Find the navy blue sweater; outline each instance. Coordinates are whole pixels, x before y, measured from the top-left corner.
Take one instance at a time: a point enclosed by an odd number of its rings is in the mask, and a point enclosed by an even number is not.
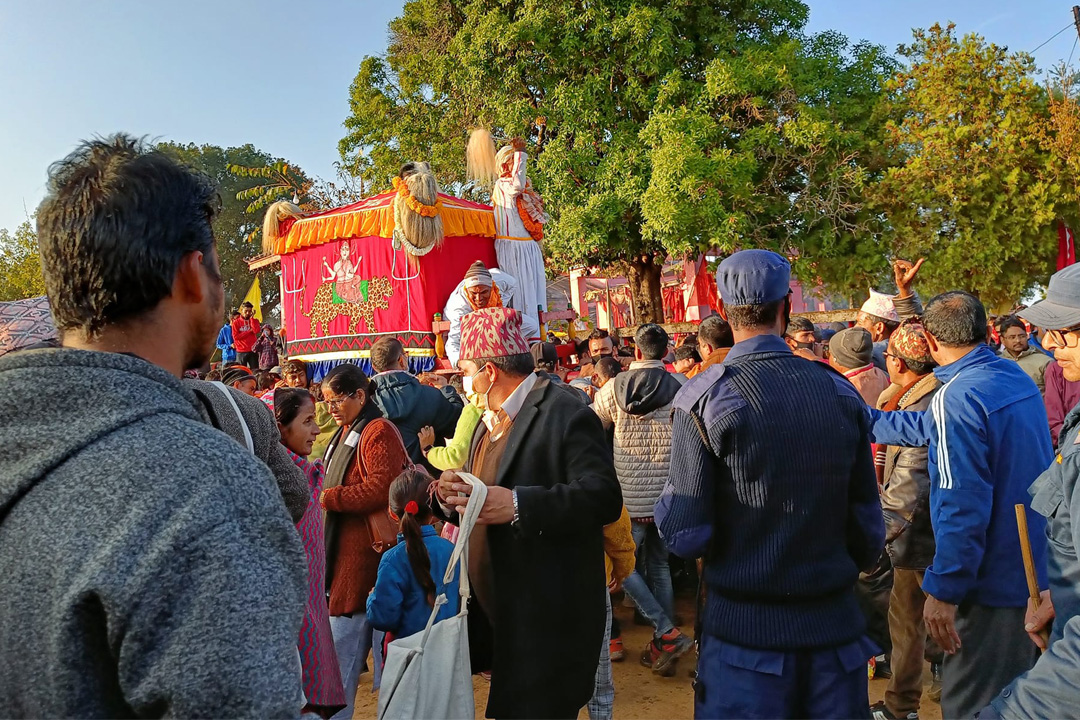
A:
[[[850,382],[823,364],[795,357],[780,337],[759,336],[736,344],[723,363],[697,376],[680,391],[674,402],[672,455],[669,478],[655,511],[656,522],[671,551],[686,558],[704,555],[707,594],[704,629],[713,636],[741,646],[770,649],[824,648],[850,643],[861,636],[865,627],[853,590],[860,569],[875,565],[885,541],[864,402]]]

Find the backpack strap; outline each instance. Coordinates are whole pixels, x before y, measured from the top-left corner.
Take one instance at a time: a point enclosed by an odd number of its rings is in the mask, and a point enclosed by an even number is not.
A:
[[[230,391],[221,381],[211,381],[210,384],[220,391],[229,403],[236,414],[238,420],[242,430],[246,446],[251,453],[254,454],[254,445],[251,433],[244,417]]]

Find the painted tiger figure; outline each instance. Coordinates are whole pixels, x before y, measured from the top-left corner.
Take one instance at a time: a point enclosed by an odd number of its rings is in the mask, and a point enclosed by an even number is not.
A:
[[[375,309],[389,309],[389,298],[393,293],[393,286],[388,278],[382,276],[371,279],[368,284],[367,293],[368,300],[361,302],[334,301],[334,282],[324,283],[319,287],[310,311],[302,313],[310,319],[312,338],[329,335],[329,324],[342,315],[350,318],[349,332],[354,335],[358,332],[360,321],[364,321],[367,333],[378,333],[374,319]],[[319,332],[321,324],[324,332]]]

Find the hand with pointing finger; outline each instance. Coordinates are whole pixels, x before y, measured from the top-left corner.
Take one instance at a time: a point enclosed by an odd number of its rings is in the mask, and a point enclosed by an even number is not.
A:
[[[894,277],[898,290],[898,298],[904,298],[910,297],[913,293],[911,286],[919,270],[925,261],[925,258],[921,258],[915,263],[901,259],[895,260],[893,264]]]

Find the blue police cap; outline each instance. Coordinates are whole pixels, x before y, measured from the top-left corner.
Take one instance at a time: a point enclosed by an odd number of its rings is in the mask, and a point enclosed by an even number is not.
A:
[[[724,303],[729,306],[756,305],[777,301],[785,297],[789,293],[791,272],[789,263],[784,257],[772,251],[753,249],[736,252],[721,262],[718,268],[716,280],[719,293]]]

